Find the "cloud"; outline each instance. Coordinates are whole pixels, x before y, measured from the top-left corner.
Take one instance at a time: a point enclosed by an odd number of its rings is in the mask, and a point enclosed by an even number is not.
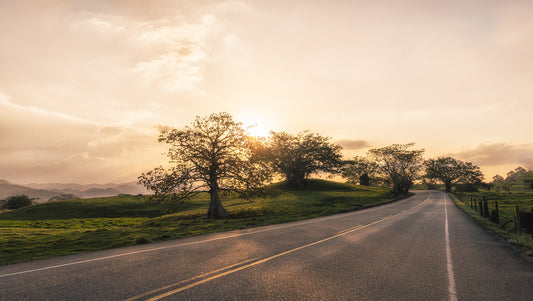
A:
[[[370,147],[370,145],[367,141],[361,140],[355,140],[344,139],[334,142],[337,144],[341,145],[344,149],[349,150],[355,150],[362,149]]]
[[[0,107],[8,108],[13,110],[17,112],[24,112],[54,119],[60,119],[71,122],[80,123],[91,124],[95,124],[95,123],[85,119],[80,118],[59,112],[49,110],[34,106],[22,106],[10,101],[12,99],[4,94],[0,93]]]
[[[203,81],[202,68],[209,58],[206,49],[208,40],[212,33],[216,31],[218,25],[215,18],[211,14],[206,14],[196,23],[176,24],[176,20],[168,21],[164,21],[157,23],[148,23],[141,26],[140,30],[141,32],[137,40],[141,43],[147,44],[152,48],[158,50],[147,58],[137,63],[131,70],[135,73],[139,73],[145,85],[160,87],[172,91],[181,91],[194,90],[199,82]]]
[[[509,164],[514,164],[521,165],[528,168],[533,168],[533,144],[527,144],[517,145],[502,143],[496,143],[492,144],[482,144],[472,149],[462,151],[455,154],[458,158],[478,164],[482,165],[491,166]]]
[[[82,21],[76,25],[80,27],[94,30],[98,32],[105,33],[120,34],[125,32],[126,28],[120,25],[115,24],[110,21],[101,19],[96,17],[93,17]]]

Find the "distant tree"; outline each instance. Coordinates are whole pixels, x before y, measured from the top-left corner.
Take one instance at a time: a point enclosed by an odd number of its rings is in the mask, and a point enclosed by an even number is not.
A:
[[[521,184],[526,176],[527,174],[527,170],[524,168],[522,167],[518,167],[513,170],[508,172],[505,180],[507,183],[514,184]]]
[[[207,217],[212,218],[224,217],[229,214],[222,205],[219,195],[221,191],[249,192],[260,187],[270,180],[271,175],[266,163],[257,155],[261,142],[258,138],[251,138],[243,127],[241,123],[234,121],[232,116],[226,113],[217,113],[204,118],[197,117],[191,125],[181,129],[162,130],[158,141],[168,143],[170,146],[168,154],[174,166],[166,171],[162,166],[143,174],[139,178],[139,183],[144,185],[147,189],[153,191],[155,195],[150,199],[160,204],[171,206],[204,191],[209,193],[210,199]]]
[[[311,175],[319,172],[332,173],[337,173],[342,164],[341,146],[328,142],[330,138],[321,136],[318,134],[305,131],[295,135],[284,132],[271,132],[269,146],[269,157],[276,172],[284,176],[288,185],[292,187],[302,186],[305,180]]]
[[[30,198],[26,195],[22,194],[22,195],[11,196],[5,199],[3,207],[6,209],[8,209],[12,210],[21,208],[26,207],[32,205],[32,199]]]
[[[510,194],[511,193],[510,188],[511,190],[511,184],[506,181],[503,177],[499,175],[494,175],[496,176],[493,176],[491,184],[492,184],[494,188],[498,193],[502,191],[502,190]]]
[[[483,175],[479,167],[470,162],[466,162],[450,157],[440,157],[436,159],[429,159],[424,162],[426,174],[425,177],[431,179],[435,179],[442,182],[445,186],[446,191],[450,192],[452,187],[457,184],[481,185],[483,179]]]
[[[357,156],[352,159],[345,162],[341,170],[341,174],[347,181],[349,183],[364,185],[369,186],[371,178],[375,176],[377,172],[378,167],[376,163],[369,160],[367,157]]]
[[[395,144],[385,147],[368,150],[371,157],[376,163],[380,172],[388,183],[392,186],[393,190],[396,195],[407,195],[411,186],[413,185],[413,181],[418,178],[422,166],[423,160],[422,156],[424,152],[424,149],[414,150],[409,150],[410,147],[414,146],[414,143],[410,143],[406,144]]]
[[[64,193],[53,197],[48,200],[50,202],[57,201],[68,200],[79,199],[79,197],[73,194],[68,193]]]

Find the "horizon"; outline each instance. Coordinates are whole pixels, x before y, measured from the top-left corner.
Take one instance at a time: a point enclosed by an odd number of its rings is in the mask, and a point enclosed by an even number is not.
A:
[[[0,26],[7,29],[0,33],[2,68],[0,75],[0,178],[13,183],[57,183],[96,184],[135,182],[139,175],[159,165],[167,165],[166,145],[157,142],[159,130],[168,126],[180,128],[188,125],[197,117],[225,111],[247,126],[257,124],[257,134],[262,135],[270,130],[296,133],[306,130],[330,137],[332,142],[343,145],[346,158],[365,154],[368,149],[415,142],[414,148],[426,150],[424,157],[450,156],[480,166],[488,183],[495,174],[503,175],[519,166],[533,170],[532,118],[533,112],[533,1],[451,1],[432,3],[420,0],[384,4],[361,1],[318,2],[296,1],[141,1],[88,1],[74,2],[61,0],[50,3],[4,2],[0,4]]]

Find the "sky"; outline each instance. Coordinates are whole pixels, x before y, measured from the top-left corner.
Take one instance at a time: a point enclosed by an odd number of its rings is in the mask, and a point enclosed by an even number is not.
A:
[[[399,143],[416,142],[415,148],[426,149],[425,157],[450,156],[479,165],[489,181],[496,174],[504,175],[519,165],[533,170],[533,1],[452,0],[446,1],[409,0],[403,1],[203,1],[138,0],[124,1],[92,0],[69,1],[65,0],[32,1],[0,0],[0,178],[16,183],[47,182],[105,183],[135,181],[140,174],[169,161],[163,154],[168,147],[157,142],[159,129],[170,126],[179,128],[190,124],[197,117],[225,111],[247,125],[257,124],[258,130],[286,131],[294,134],[307,130],[327,136],[344,147],[345,156],[365,155],[368,149]]]

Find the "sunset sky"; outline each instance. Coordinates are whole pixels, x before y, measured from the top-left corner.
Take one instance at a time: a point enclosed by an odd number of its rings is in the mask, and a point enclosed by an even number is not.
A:
[[[368,149],[398,143],[416,142],[416,147],[426,149],[426,158],[447,154],[480,165],[489,181],[497,172],[502,175],[518,166],[533,169],[533,1],[450,0],[446,1],[170,1],[95,1],[32,1],[2,0],[0,7],[0,178],[16,183],[45,182],[101,183],[134,181],[139,174],[167,161],[162,154],[167,147],[157,142],[158,129],[164,126],[183,127],[196,117],[224,111],[247,124],[257,123],[261,128],[294,133],[307,130],[320,133],[343,145],[346,156],[364,155]]]

